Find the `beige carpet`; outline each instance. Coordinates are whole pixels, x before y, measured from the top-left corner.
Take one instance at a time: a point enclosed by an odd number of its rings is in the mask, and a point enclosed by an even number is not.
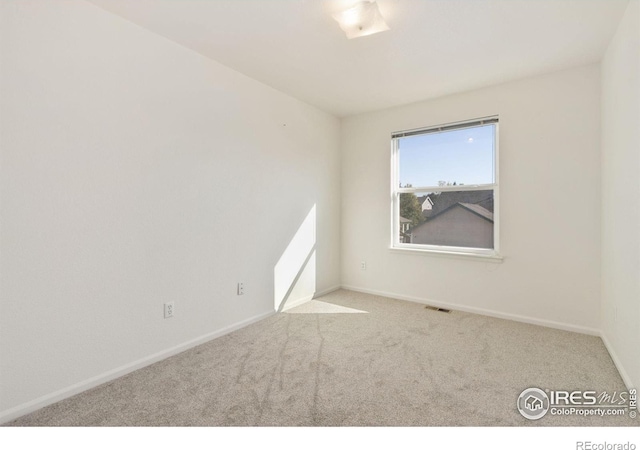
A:
[[[639,421],[623,417],[550,416],[532,422],[522,417],[516,409],[516,401],[523,388],[574,389],[619,392],[626,389],[600,338],[454,311],[449,314],[427,310],[423,305],[341,290],[245,328],[18,419],[8,426],[437,426],[571,426],[575,425],[616,426],[638,425]]]

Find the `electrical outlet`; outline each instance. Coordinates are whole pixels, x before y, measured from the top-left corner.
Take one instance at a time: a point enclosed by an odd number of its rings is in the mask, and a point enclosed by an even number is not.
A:
[[[165,319],[173,317],[174,313],[174,302],[168,302],[164,304],[164,317]]]
[[[366,261],[361,261],[361,270],[367,270],[367,266]]]
[[[244,284],[241,282],[240,281],[237,285],[237,295],[244,295]]]

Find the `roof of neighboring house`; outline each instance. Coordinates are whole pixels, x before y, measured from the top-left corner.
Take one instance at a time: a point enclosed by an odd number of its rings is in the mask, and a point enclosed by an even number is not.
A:
[[[456,205],[459,205],[484,218],[492,222],[493,222],[493,213],[478,204],[462,203],[460,202]]]
[[[413,221],[408,219],[407,219],[401,216],[400,217],[399,219],[400,223],[410,223]]]
[[[444,210],[439,211],[436,215],[430,215],[425,222],[423,222],[412,228],[411,233],[418,229],[422,227],[429,226],[430,223],[434,221],[439,217],[452,210],[458,207],[472,214],[474,214],[492,223],[493,223],[493,213],[479,205],[475,204],[463,203],[459,202],[451,205]]]
[[[428,194],[428,196],[432,201],[433,205],[432,209],[423,211],[424,216],[429,219],[437,215],[455,205],[459,203],[478,205],[490,213],[493,213],[493,190],[480,190],[478,191],[452,191]],[[422,203],[427,196],[423,196],[418,198]]]

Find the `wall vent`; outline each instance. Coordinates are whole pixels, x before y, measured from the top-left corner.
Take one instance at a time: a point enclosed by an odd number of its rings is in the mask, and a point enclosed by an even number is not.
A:
[[[451,311],[451,310],[443,308],[428,305],[424,307],[426,308],[425,309],[441,312],[448,313],[452,312]]]

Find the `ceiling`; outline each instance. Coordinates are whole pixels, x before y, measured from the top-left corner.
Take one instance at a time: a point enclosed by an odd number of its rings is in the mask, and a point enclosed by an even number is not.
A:
[[[391,30],[357,39],[348,40],[330,14],[350,6],[355,0],[89,0],[90,2],[281,91],[340,117],[381,109],[599,61],[616,29],[629,0],[377,0],[381,11]]]

